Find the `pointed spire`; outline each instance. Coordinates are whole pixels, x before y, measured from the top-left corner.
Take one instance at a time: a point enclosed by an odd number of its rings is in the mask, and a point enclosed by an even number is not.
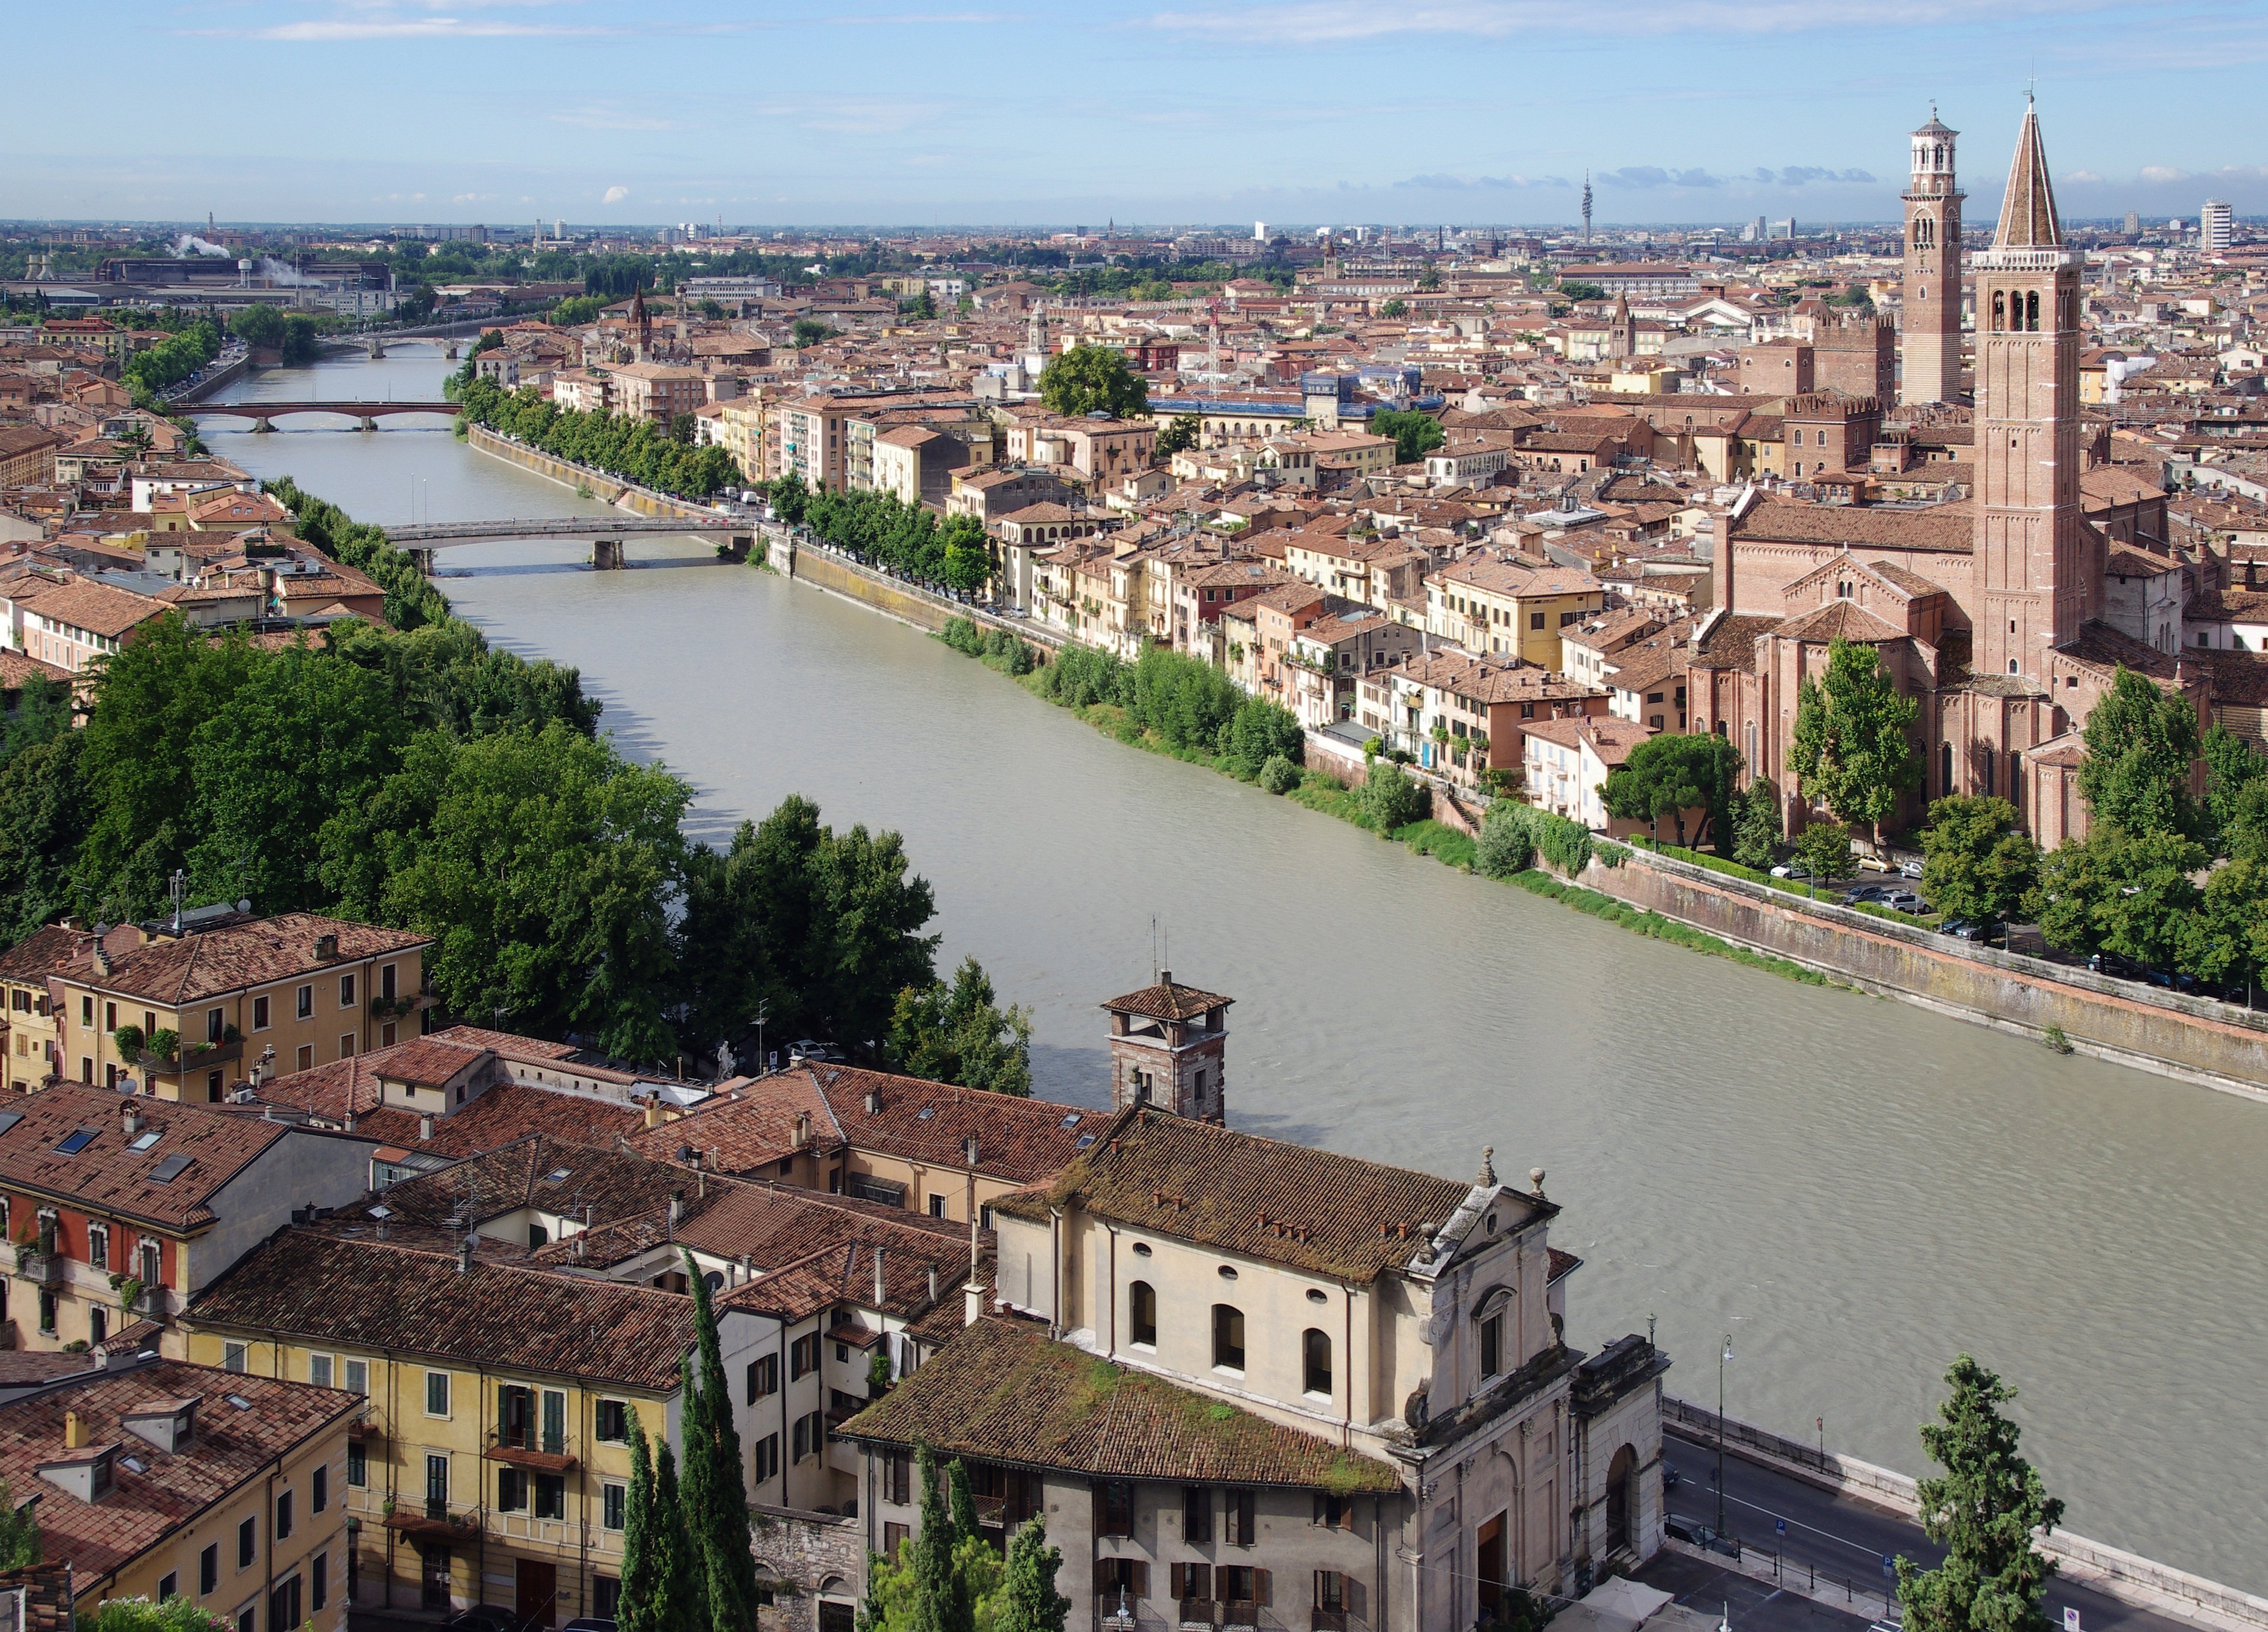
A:
[[[1995,250],[2064,247],[2048,167],[2035,109],[2028,95],[2027,109],[2001,208],[1994,244]]]

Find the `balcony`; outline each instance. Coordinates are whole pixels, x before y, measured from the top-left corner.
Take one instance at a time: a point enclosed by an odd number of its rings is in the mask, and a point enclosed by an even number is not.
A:
[[[52,1251],[43,1251],[26,1246],[18,1249],[16,1272],[18,1277],[40,1287],[53,1289],[63,1285],[65,1276],[64,1261]]]
[[[383,1527],[413,1539],[453,1543],[462,1542],[475,1536],[480,1529],[479,1517],[472,1511],[453,1512],[446,1499],[428,1498],[422,1503],[406,1502],[387,1504],[380,1521]]]

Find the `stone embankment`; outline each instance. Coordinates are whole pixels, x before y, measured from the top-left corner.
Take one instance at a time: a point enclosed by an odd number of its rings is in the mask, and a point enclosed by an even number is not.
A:
[[[560,459],[504,437],[468,420],[464,423],[468,445],[475,450],[518,466],[559,484],[581,491],[587,489],[589,496],[615,507],[644,516],[696,518],[713,523],[718,512],[702,505],[603,474],[587,467]]]

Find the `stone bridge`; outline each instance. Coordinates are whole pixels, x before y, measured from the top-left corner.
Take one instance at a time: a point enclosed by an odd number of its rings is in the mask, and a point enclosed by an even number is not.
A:
[[[169,405],[168,411],[195,417],[233,417],[255,421],[255,431],[273,431],[273,420],[289,415],[310,414],[332,415],[357,419],[362,429],[374,429],[377,418],[404,414],[453,415],[462,411],[460,404],[450,401],[265,401],[229,403],[202,403]]]
[[[426,524],[387,527],[389,540],[409,553],[423,572],[431,573],[436,549],[473,543],[587,538],[593,540],[591,563],[595,570],[616,570],[624,565],[623,541],[631,535],[691,535],[718,539],[727,559],[745,562],[754,548],[759,526],[748,518],[690,516],[665,518],[624,517],[541,518]]]

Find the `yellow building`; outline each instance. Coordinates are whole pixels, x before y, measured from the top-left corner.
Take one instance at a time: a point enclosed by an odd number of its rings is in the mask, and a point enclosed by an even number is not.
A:
[[[693,1300],[672,1291],[476,1260],[469,1240],[459,1253],[374,1239],[379,1224],[357,1215],[355,1235],[289,1229],[254,1251],[200,1299],[184,1320],[190,1357],[235,1373],[335,1386],[365,1399],[363,1423],[344,1452],[344,1500],[357,1524],[357,1606],[375,1610],[446,1610],[481,1602],[504,1604],[537,1626],[615,1613],[630,1467],[628,1440],[632,1411],[647,1433],[676,1432],[681,1359],[695,1341]],[[728,1325],[728,1376],[749,1333],[775,1324],[743,1314]]]
[[[100,937],[76,931],[67,948],[35,937],[15,951],[46,961],[54,1077],[114,1087],[126,1078],[160,1098],[220,1103],[231,1084],[246,1079],[253,1065],[265,1061],[269,1075],[301,1070],[419,1035],[431,1000],[423,995],[423,955],[431,938],[415,933],[301,913],[260,919],[224,908],[207,908],[170,921],[122,924]],[[172,1052],[155,1048],[170,1033]]]
[[[1475,555],[1432,574],[1425,579],[1427,628],[1436,636],[1454,641],[1474,653],[1511,655],[1554,671],[1562,668],[1561,630],[1604,608],[1604,589],[1587,570]]]
[[[106,1599],[184,1597],[242,1632],[342,1632],[353,1581],[344,1480],[349,1470],[349,1428],[363,1402],[338,1390],[227,1374],[180,1362],[107,1355],[100,1369],[63,1374],[0,1407],[0,1473],[16,1503],[33,1500],[45,1560],[70,1565],[74,1607],[84,1626]]]

